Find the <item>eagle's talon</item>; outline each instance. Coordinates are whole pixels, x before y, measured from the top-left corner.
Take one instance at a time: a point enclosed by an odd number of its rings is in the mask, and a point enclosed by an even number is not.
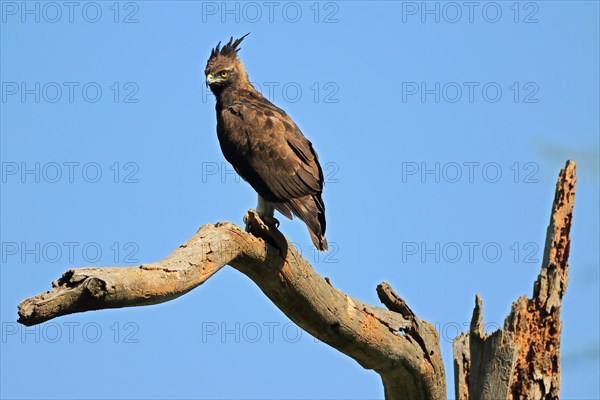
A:
[[[273,227],[277,229],[280,225],[280,224],[279,220],[273,217],[267,216],[261,216],[261,218],[265,224],[266,225],[269,227]]]

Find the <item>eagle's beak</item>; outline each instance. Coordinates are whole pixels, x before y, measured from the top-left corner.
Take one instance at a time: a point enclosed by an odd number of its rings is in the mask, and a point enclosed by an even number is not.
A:
[[[217,81],[213,74],[207,74],[206,79],[206,85],[209,86],[213,83]]]

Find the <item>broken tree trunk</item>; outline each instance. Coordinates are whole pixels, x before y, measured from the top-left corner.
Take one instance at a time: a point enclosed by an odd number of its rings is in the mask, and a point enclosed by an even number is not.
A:
[[[560,388],[560,336],[561,332],[560,309],[568,281],[568,260],[570,245],[569,235],[572,222],[576,180],[576,165],[569,160],[559,175],[547,233],[541,271],[534,285],[533,299],[523,296],[513,303],[511,311],[504,322],[504,327],[487,336],[483,331],[481,298],[477,296],[469,333],[460,335],[454,342],[455,391],[457,400],[501,399],[515,400],[524,399],[541,400],[558,399]]]
[[[341,292],[320,276],[280,232],[265,225],[254,211],[249,211],[247,218],[252,236],[239,227],[228,222],[205,225],[190,239],[162,261],[135,267],[105,268],[82,268],[69,270],[51,284],[53,289],[19,303],[19,322],[28,326],[38,324],[59,316],[85,311],[156,304],[174,299],[202,284],[223,267],[228,264],[252,279],[272,302],[298,325],[317,338],[356,360],[364,368],[374,370],[381,376],[386,399],[418,399],[441,400],[446,398],[445,374],[439,346],[439,336],[433,325],[418,318],[405,302],[384,282],[377,286],[378,297],[388,309],[368,305]],[[558,351],[560,328],[558,310],[566,285],[569,232],[574,196],[574,162],[569,162],[559,178],[542,272],[537,282],[534,300],[521,299],[514,305],[504,330],[487,337],[482,330],[480,300],[476,308],[470,334],[462,336],[455,342],[455,356],[457,395],[458,399],[517,398],[524,392],[558,393],[559,374]],[[542,348],[547,354],[538,353]]]

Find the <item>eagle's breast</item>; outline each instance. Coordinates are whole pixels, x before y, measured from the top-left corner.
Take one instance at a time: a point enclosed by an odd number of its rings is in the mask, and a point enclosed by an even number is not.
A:
[[[239,116],[235,116],[235,109],[232,107],[226,107],[218,112],[217,119],[217,135],[221,148],[226,159],[236,167],[242,160],[242,156],[247,157],[251,155],[251,145],[247,130],[244,129],[243,122]]]

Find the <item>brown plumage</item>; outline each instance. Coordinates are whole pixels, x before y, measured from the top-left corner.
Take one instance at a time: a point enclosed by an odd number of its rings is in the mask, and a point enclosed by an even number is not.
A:
[[[243,64],[237,55],[238,47],[246,35],[234,41],[232,37],[221,50],[220,43],[212,51],[205,70],[206,82],[216,97],[217,127],[217,134],[223,154],[240,176],[254,188],[259,196],[257,211],[267,223],[276,223],[272,211],[276,209],[290,219],[295,215],[307,224],[313,244],[321,251],[327,250],[328,246],[324,235],[326,226],[325,215],[325,208],[321,195],[323,188],[323,172],[311,143],[303,134],[286,112],[274,105],[253,87],[249,80]]]

